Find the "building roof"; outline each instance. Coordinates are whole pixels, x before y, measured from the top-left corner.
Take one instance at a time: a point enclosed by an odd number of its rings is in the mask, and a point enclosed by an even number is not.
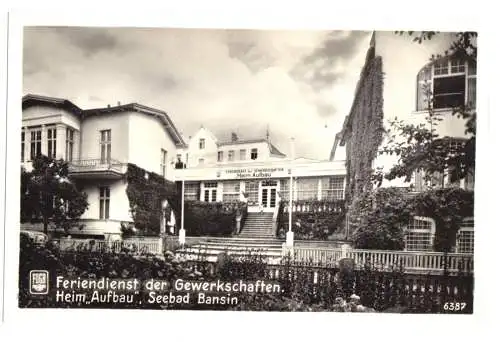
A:
[[[154,116],[161,120],[177,147],[185,147],[186,144],[166,112],[136,103],[132,103],[128,104],[102,108],[97,108],[84,110],[77,106],[69,100],[61,98],[51,97],[33,94],[28,94],[22,97],[22,106],[23,110],[32,106],[38,105],[42,105],[65,109],[77,115],[82,119],[88,116],[117,112],[130,111],[134,111]]]
[[[216,145],[221,146],[227,146],[244,144],[261,143],[267,143],[271,154],[282,157],[286,157],[287,156],[276,148],[278,147],[275,146],[265,138],[261,138],[259,139],[255,139],[241,140],[231,141],[221,142]]]
[[[74,103],[66,99],[46,96],[33,94],[28,94],[22,97],[22,108],[23,110],[32,106],[49,106],[51,107],[65,109],[77,115],[81,115],[82,109],[74,104]]]
[[[111,113],[130,111],[133,111],[153,116],[161,120],[164,126],[170,135],[177,147],[186,147],[186,144],[183,139],[181,135],[166,112],[153,108],[149,107],[136,103],[131,103],[127,104],[121,105],[110,107],[112,106],[101,108],[90,109],[82,111],[82,117]]]

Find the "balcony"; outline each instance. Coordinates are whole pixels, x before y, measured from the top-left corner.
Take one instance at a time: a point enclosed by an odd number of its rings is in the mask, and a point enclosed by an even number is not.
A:
[[[86,160],[76,160],[69,162],[69,172],[72,177],[79,178],[90,178],[119,179],[125,174],[126,170],[126,164],[116,160],[110,159],[88,159]]]

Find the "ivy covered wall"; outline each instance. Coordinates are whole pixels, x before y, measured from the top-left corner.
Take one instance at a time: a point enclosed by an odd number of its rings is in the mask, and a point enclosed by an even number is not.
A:
[[[346,169],[347,173],[346,182],[346,198],[347,206],[351,204],[364,192],[372,189],[372,165],[377,155],[378,149],[383,140],[383,78],[382,61],[381,57],[375,56],[375,48],[371,47],[368,52],[365,63],[356,89],[355,98],[350,113],[345,122],[342,134],[342,142],[346,147]]]
[[[127,171],[125,176],[127,184],[126,191],[135,228],[142,235],[159,235],[161,226],[161,220],[164,214],[163,211],[162,202],[167,200],[169,204],[169,208],[173,209],[177,216],[178,205],[176,185],[172,182],[155,173],[147,171],[134,164],[128,164]],[[169,212],[165,212],[165,215],[169,215]]]

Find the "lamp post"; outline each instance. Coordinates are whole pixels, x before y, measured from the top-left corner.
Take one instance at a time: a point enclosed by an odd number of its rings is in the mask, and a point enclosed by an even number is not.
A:
[[[186,232],[185,234],[184,223],[184,187],[185,183],[183,178],[181,185],[182,183],[181,194],[181,228],[179,231],[179,242],[181,246],[184,246],[185,242]]]
[[[288,171],[290,176],[289,183],[290,181],[289,188],[289,228],[287,233],[286,234],[286,245],[288,248],[292,248],[294,243],[294,234],[292,230],[292,207],[293,181],[292,164],[294,156],[294,138],[291,138],[291,155],[292,157],[290,161],[290,167]]]

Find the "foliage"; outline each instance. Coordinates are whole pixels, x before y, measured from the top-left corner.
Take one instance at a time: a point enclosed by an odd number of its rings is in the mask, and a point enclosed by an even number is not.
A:
[[[456,241],[456,235],[464,218],[473,216],[474,199],[473,192],[457,188],[435,189],[419,193],[414,197],[409,195],[404,189],[396,188],[380,188],[367,193],[352,205],[350,212],[350,224],[354,231],[353,236],[355,248],[367,249],[400,250],[404,249],[404,229],[414,216],[431,217],[436,223],[436,228],[434,246],[435,251],[451,251]]]
[[[352,204],[349,210],[350,214],[350,221],[349,222],[353,232],[353,239],[355,248],[368,249],[397,250],[402,250],[404,247],[404,235],[402,226],[408,223],[412,214],[411,208],[408,203],[405,197],[405,191],[397,188],[381,188],[370,192],[366,192],[354,202]]]
[[[176,188],[174,183],[155,173],[146,171],[134,164],[128,164],[126,176],[127,186],[126,192],[129,200],[130,210],[134,223],[135,229],[137,229],[141,235],[159,235],[162,217],[169,217],[171,213],[162,209],[162,202],[168,201],[170,208],[175,208],[173,201],[177,193]],[[131,227],[125,227],[124,232],[129,233]]]
[[[90,252],[84,250],[77,252],[62,252],[56,246],[49,243],[45,246],[32,243],[29,238],[22,235],[20,249],[19,290],[19,306],[34,308],[61,307],[160,309],[277,311],[371,312],[389,310],[393,307],[402,307],[402,312],[441,312],[444,302],[469,302],[467,309],[470,313],[472,309],[472,277],[468,275],[452,277],[421,275],[416,276],[406,275],[396,269],[390,273],[371,268],[355,271],[344,281],[336,276],[340,270],[333,268],[318,268],[296,265],[288,259],[279,265],[267,265],[257,257],[229,257],[217,273],[213,273],[213,264],[205,261],[195,263],[178,257],[168,250],[162,258],[153,255],[137,256],[130,253]],[[34,296],[29,294],[29,272],[36,269],[49,271],[49,284],[56,284],[56,277],[91,279],[109,278],[136,279],[141,283],[152,278],[167,281],[170,285],[175,279],[237,281],[241,279],[252,279],[263,280],[267,283],[276,282],[281,285],[282,291],[270,293],[256,293],[244,292],[238,293],[238,305],[213,305],[197,304],[194,300],[190,304],[168,305],[147,303],[148,291],[140,290],[134,303],[113,303],[107,302],[90,304],[57,302],[55,298],[55,287],[51,286],[49,296]],[[439,286],[457,287],[459,291],[442,291],[439,295],[429,287],[431,283],[434,290]],[[167,286],[167,294],[174,289]],[[420,290],[423,285],[425,291]]]
[[[240,215],[244,217],[247,210],[246,203],[242,202],[225,203],[221,202],[186,201],[184,205],[185,213],[185,221],[184,225],[186,230],[186,234],[193,236],[207,235],[212,236],[228,236],[234,233],[234,230],[236,226],[236,217]]]
[[[293,202],[293,207],[301,207],[303,211],[294,211],[292,214],[292,229],[294,233],[294,238],[300,240],[327,240],[330,236],[341,228],[345,219],[344,200],[333,201],[327,200],[303,200]],[[277,235],[283,239],[288,230],[289,220],[289,213],[283,210],[284,203],[280,203]]]
[[[35,158],[32,164],[33,168],[31,172],[21,169],[21,222],[27,222],[32,221],[43,222],[44,228],[44,233],[47,234],[49,224],[54,224],[56,228],[62,228],[66,231],[75,225],[80,216],[83,214],[88,207],[87,194],[81,191],[68,177],[68,163],[62,160],[56,160],[42,155]]]
[[[476,109],[463,105],[452,109],[452,115],[465,120],[464,134],[468,137],[460,140],[444,137],[439,137],[437,133],[436,128],[442,120],[441,116],[434,111],[433,107],[434,97],[428,84],[423,88],[428,104],[428,110],[426,118],[427,124],[408,124],[396,119],[389,122],[390,127],[387,131],[389,138],[388,142],[381,149],[378,153],[398,156],[398,160],[384,176],[387,180],[403,177],[408,183],[415,172],[425,171],[425,181],[430,181],[434,174],[442,174],[449,172],[452,183],[474,173],[475,161]],[[449,48],[444,52],[445,56],[451,56],[458,59],[475,63],[477,56],[477,49],[476,44],[477,32],[459,32]],[[419,43],[431,39],[439,32],[431,31],[429,32],[422,32],[413,40]],[[380,172],[376,178],[377,184],[381,186],[382,178]],[[433,54],[430,61],[435,61],[443,56]],[[439,187],[444,187],[444,182],[440,182]],[[397,34],[404,35],[403,31],[398,31]],[[410,31],[408,35],[413,36],[414,32]]]
[[[382,59],[375,56],[374,47],[372,47],[368,50],[366,61],[361,73],[351,111],[343,127],[344,135],[343,140],[346,140],[346,168],[347,172],[346,179],[346,203],[349,204],[365,191],[369,191],[372,187],[371,178],[372,173],[371,166],[373,161],[376,157],[378,147],[382,142],[384,130],[383,125],[383,82]]]
[[[435,251],[450,252],[456,241],[456,235],[464,218],[474,216],[474,192],[464,190],[457,188],[448,188],[446,189],[437,189],[417,194],[411,203],[415,215],[430,217],[434,219],[436,224],[436,231],[434,245]]]

